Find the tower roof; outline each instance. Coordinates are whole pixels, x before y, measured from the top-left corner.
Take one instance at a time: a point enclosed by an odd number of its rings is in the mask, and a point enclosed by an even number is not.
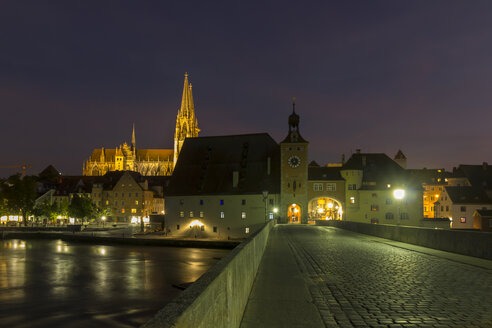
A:
[[[406,157],[400,149],[399,149],[397,153],[394,158],[395,160],[402,159],[406,159]]]
[[[288,117],[289,132],[287,136],[282,142],[283,143],[307,143],[307,141],[300,136],[299,127],[300,118],[299,116],[295,111],[295,98],[293,98],[293,109],[292,114]]]

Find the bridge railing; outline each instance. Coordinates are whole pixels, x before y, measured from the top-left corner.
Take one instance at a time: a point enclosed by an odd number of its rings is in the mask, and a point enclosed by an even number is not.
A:
[[[270,231],[274,224],[273,219],[234,249],[181,294],[162,309],[150,320],[141,327],[147,328],[162,327],[239,327],[257,271],[266,246]]]

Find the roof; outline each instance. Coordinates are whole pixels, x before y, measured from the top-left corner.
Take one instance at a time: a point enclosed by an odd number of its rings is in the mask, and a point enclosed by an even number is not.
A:
[[[154,161],[172,159],[174,152],[172,149],[136,149],[136,160],[150,160]],[[118,148],[108,149],[102,148],[94,149],[90,158],[90,161],[100,161],[102,155],[104,152],[104,157],[106,161],[114,161],[115,155],[123,156],[123,152]]]
[[[484,190],[481,188],[470,186],[446,186],[445,189],[452,202],[456,204],[492,204],[492,200],[488,197]]]
[[[357,153],[352,155],[346,163],[342,166],[341,171],[348,170],[359,170],[363,171],[362,186],[360,189],[373,189],[377,190],[382,188],[386,189],[388,184],[404,185],[407,188],[420,188],[420,184],[412,180],[406,170],[404,169],[393,160],[383,153]]]
[[[308,168],[308,180],[344,180],[340,174],[341,169],[343,168],[339,167],[321,167],[311,166],[309,167]]]
[[[439,169],[430,169],[425,168],[421,169],[406,169],[412,179],[419,181],[420,183],[424,183],[432,185],[443,185],[447,184],[446,179],[450,177],[452,173],[445,171],[445,168]]]
[[[280,147],[267,133],[256,134],[187,138],[184,143],[178,160],[169,184],[166,196],[185,195],[195,195],[206,194],[210,195],[223,194],[255,194],[267,190],[271,193],[279,193],[280,187]],[[268,176],[268,158],[270,158],[270,173]],[[237,187],[233,186],[233,179],[237,179]]]
[[[406,159],[406,157],[400,149],[399,149],[397,153],[394,158],[395,160]]]
[[[492,166],[490,166],[485,162],[480,165],[461,165],[456,169],[453,170],[453,177],[466,177],[469,181],[472,186],[477,187],[481,187],[487,189],[492,189]]]
[[[476,210],[477,213],[482,217],[492,217],[492,210]]]

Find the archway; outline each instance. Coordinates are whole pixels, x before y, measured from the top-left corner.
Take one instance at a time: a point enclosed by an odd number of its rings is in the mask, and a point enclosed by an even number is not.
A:
[[[289,223],[297,223],[297,224],[301,223],[301,210],[300,206],[294,203],[290,205],[287,212],[288,222]]]
[[[342,220],[343,214],[342,204],[337,200],[333,198],[327,197],[321,197],[313,199],[309,202],[308,207],[308,211],[309,221],[322,220]]]

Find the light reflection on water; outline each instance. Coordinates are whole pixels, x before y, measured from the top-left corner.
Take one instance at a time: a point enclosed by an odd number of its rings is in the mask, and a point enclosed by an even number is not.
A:
[[[64,326],[68,320],[72,326],[139,326],[181,291],[171,286],[195,281],[210,267],[217,262],[215,258],[224,256],[228,251],[220,250],[161,247],[108,246],[67,243],[60,240],[8,240],[0,242],[0,325],[41,327]]]

